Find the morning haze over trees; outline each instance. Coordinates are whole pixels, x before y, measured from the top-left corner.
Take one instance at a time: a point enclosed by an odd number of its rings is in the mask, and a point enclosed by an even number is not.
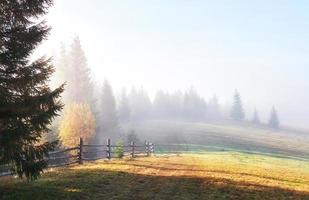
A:
[[[186,200],[209,199],[309,199],[309,131],[300,127],[306,123],[309,111],[305,105],[309,96],[304,93],[308,87],[308,37],[309,2],[301,1],[211,1],[139,1],[29,0],[0,0],[0,200],[69,199],[151,199],[182,199]]]
[[[171,1],[166,6],[166,1],[157,2],[158,12],[146,27],[145,20],[152,15],[153,5],[142,7],[143,13],[139,13],[139,6],[150,4],[143,1],[136,5],[132,1],[120,4],[129,6],[131,2],[135,10],[128,9],[118,13],[115,8],[108,10],[109,6],[120,8],[119,2],[95,1],[91,4],[78,0],[70,3],[65,13],[78,12],[74,25],[83,27],[70,36],[70,40],[58,33],[51,32],[51,28],[56,27],[65,19],[58,16],[58,21],[44,19],[54,2],[50,0],[0,0],[0,199],[177,199],[306,199],[309,195],[308,180],[309,131],[287,124],[288,113],[276,97],[281,91],[272,91],[274,96],[262,91],[268,87],[262,80],[256,82],[249,80],[256,75],[250,67],[242,68],[246,77],[234,72],[235,64],[226,54],[227,49],[219,47],[209,51],[203,51],[199,48],[205,44],[202,39],[213,34],[199,34],[204,31],[196,27],[195,21],[201,22],[203,18],[195,18],[201,8],[205,9],[214,5],[201,1],[191,2],[180,1],[176,4]],[[97,27],[87,28],[83,21],[108,29],[117,28],[117,42],[113,41],[113,35],[96,33]],[[220,33],[220,20],[209,9],[206,16],[217,22],[213,33]],[[253,66],[256,59],[244,53],[238,59],[242,63],[248,59]],[[44,45],[44,41],[57,44],[51,53]],[[193,34],[191,40],[184,41],[192,28],[199,30],[197,34]],[[293,110],[296,104],[295,97],[291,94],[289,110]],[[148,30],[155,41],[142,40]],[[188,14],[188,18],[182,18],[183,9],[197,11]],[[144,72],[144,65],[155,68],[156,72]],[[89,11],[80,13],[78,6],[89,6]],[[143,19],[141,30],[133,22]],[[114,67],[117,77],[106,72]],[[137,51],[134,46],[142,45],[143,52]],[[101,40],[107,44],[94,49]],[[238,24],[225,24],[221,27],[234,27]],[[211,74],[205,74],[204,68],[210,68]],[[274,83],[282,77],[270,77]],[[205,84],[209,78],[217,84]],[[174,83],[174,76],[184,80]],[[175,10],[163,9],[172,4]],[[233,48],[241,48],[241,42],[238,37],[239,47],[233,44]],[[118,27],[119,19],[127,22]],[[184,26],[189,18],[191,27]],[[96,69],[95,64],[101,67],[100,74]],[[56,41],[55,34],[64,42]],[[133,70],[132,65],[143,65]],[[116,49],[116,55],[108,54]],[[120,62],[124,66],[116,70]],[[204,61],[213,58],[213,63]],[[236,2],[231,4],[247,6]],[[228,44],[226,40],[216,40]],[[243,87],[247,80],[249,86]],[[207,29],[213,27],[204,24]],[[105,62],[108,58],[114,62]],[[42,178],[34,182],[45,172]],[[234,9],[230,17],[235,15]],[[220,54],[215,56],[219,48]],[[160,23],[154,23],[158,18]],[[282,181],[282,174],[286,175]],[[257,63],[262,66],[267,64]]]
[[[73,103],[82,102],[90,106],[92,115],[94,115],[96,127],[94,133],[92,143],[104,143],[107,138],[124,138],[133,130],[125,130],[121,128],[121,124],[125,124],[145,121],[150,120],[173,120],[203,122],[211,121],[214,122],[235,122],[255,125],[263,127],[269,127],[275,129],[279,129],[279,120],[274,110],[270,113],[271,119],[267,122],[262,122],[259,117],[257,109],[253,111],[252,118],[246,118],[246,114],[240,93],[236,90],[232,99],[232,105],[223,107],[220,103],[217,96],[215,95],[209,99],[202,97],[195,88],[191,86],[188,90],[183,91],[179,90],[174,92],[170,92],[162,90],[157,91],[152,99],[143,87],[137,88],[133,87],[129,92],[124,88],[117,92],[116,96],[111,84],[107,80],[97,81],[92,81],[90,77],[91,73],[86,61],[87,60],[79,40],[77,36],[74,40],[69,54],[65,53],[66,47],[62,46],[57,61],[57,72],[61,78],[58,82],[66,82],[67,86],[64,96],[64,100],[68,106]],[[60,124],[60,138],[67,132],[62,130],[62,126]],[[60,120],[64,121],[69,120],[69,116],[65,115]],[[71,135],[78,139],[79,134]],[[74,70],[74,74],[69,72]],[[67,76],[61,75],[62,74],[67,74]],[[93,126],[89,123],[88,126]]]
[[[3,107],[2,112],[1,128],[3,132],[0,139],[1,143],[2,162],[9,162],[14,164],[14,170],[21,176],[37,176],[34,169],[42,170],[46,163],[42,160],[44,155],[54,147],[54,143],[45,143],[40,146],[34,146],[40,139],[44,133],[48,131],[49,125],[63,106],[59,99],[61,92],[65,106],[61,116],[56,118],[52,126],[53,139],[59,138],[63,146],[71,146],[77,143],[79,137],[83,137],[87,143],[102,143],[108,138],[117,138],[124,137],[129,131],[125,132],[120,128],[119,123],[135,122],[153,119],[196,121],[220,121],[233,120],[238,122],[246,121],[245,112],[240,94],[237,90],[229,110],[224,110],[216,96],[209,99],[203,98],[193,86],[185,91],[168,92],[163,89],[157,92],[152,101],[145,88],[132,88],[128,94],[124,88],[117,100],[111,85],[106,79],[95,83],[91,78],[91,71],[88,65],[86,56],[78,36],[74,38],[71,45],[67,47],[62,44],[55,61],[56,71],[54,81],[55,85],[65,84],[65,89],[63,93],[63,85],[53,90],[49,88],[48,81],[53,72],[53,66],[50,59],[44,57],[32,62],[29,57],[35,48],[47,35],[49,28],[44,22],[35,23],[33,19],[45,13],[52,1],[44,1],[31,4],[32,10],[27,10],[26,2],[20,5],[12,6],[8,3],[2,3],[1,37],[3,42],[1,56],[1,99]],[[279,129],[279,117],[274,107],[267,125],[274,129]],[[261,125],[256,109],[252,123]],[[20,14],[11,19],[10,15],[16,8]],[[22,162],[23,157],[29,157],[28,164]],[[95,87],[102,88],[95,91]]]

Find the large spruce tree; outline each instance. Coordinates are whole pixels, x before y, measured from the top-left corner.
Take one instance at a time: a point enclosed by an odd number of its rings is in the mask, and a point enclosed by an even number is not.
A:
[[[245,116],[242,103],[241,97],[237,90],[236,90],[234,95],[234,99],[230,115],[231,118],[238,121],[242,120],[246,117]]]
[[[41,58],[32,62],[30,57],[34,50],[40,42],[46,38],[50,29],[44,21],[38,22],[40,16],[46,13],[48,9],[52,4],[52,0],[1,0],[0,3],[0,164],[9,164],[13,173],[17,174],[21,177],[25,176],[29,179],[36,179],[47,165],[45,158],[50,150],[54,149],[55,143],[40,143],[42,133],[49,131],[48,126],[52,120],[62,108],[62,104],[58,99],[64,87],[62,86],[54,90],[49,89],[48,81],[53,72],[53,67],[50,63],[50,59]]]

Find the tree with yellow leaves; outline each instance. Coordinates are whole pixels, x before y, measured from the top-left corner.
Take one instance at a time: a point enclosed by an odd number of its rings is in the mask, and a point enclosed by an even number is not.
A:
[[[90,139],[94,136],[95,130],[95,118],[91,111],[90,107],[88,104],[80,103],[73,103],[69,105],[68,105],[63,118],[60,125],[59,136],[61,141],[63,145],[68,147],[75,146],[76,146],[78,142],[80,137],[83,138],[86,143],[88,143]]]

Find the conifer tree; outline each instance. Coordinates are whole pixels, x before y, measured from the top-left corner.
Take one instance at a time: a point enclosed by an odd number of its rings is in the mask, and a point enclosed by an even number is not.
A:
[[[257,125],[261,124],[258,113],[258,112],[255,108],[253,116],[252,123]]]
[[[63,43],[60,50],[60,54],[57,60],[56,65],[56,71],[58,78],[61,82],[66,82],[65,91],[63,97],[65,103],[85,103],[90,104],[92,108],[95,104],[93,95],[94,86],[91,80],[90,74],[90,70],[87,65],[87,60],[84,52],[82,48],[81,43],[78,37],[75,37],[72,43],[70,48],[66,49]]]
[[[100,117],[98,127],[99,125],[99,130],[97,134],[97,139],[102,141],[102,139],[106,139],[108,137],[116,138],[118,133],[118,118],[116,108],[116,104],[114,94],[111,86],[107,80],[105,80],[103,86],[102,96],[100,100],[100,104],[99,113]]]
[[[55,72],[53,77],[52,78],[51,83],[55,85],[56,86],[63,83],[67,81],[67,77],[69,77],[68,70],[68,55],[67,50],[64,44],[62,43],[60,48],[60,52],[58,56],[55,59]],[[65,95],[66,93],[66,91],[64,91],[62,95],[62,99],[66,99]]]
[[[93,100],[93,85],[91,81],[90,72],[90,70],[87,65],[87,60],[84,52],[81,45],[80,41],[78,37],[76,37],[73,42],[71,46],[71,50],[69,53],[68,57],[69,61],[68,60],[67,82],[68,102],[88,103],[91,104]]]
[[[132,119],[137,120],[142,120],[147,119],[150,117],[152,109],[152,103],[149,97],[147,92],[142,88],[141,87],[138,91],[137,89],[133,88],[129,95],[129,100],[131,109],[131,113]]]
[[[126,93],[125,89],[123,89],[121,95],[119,103],[118,114],[119,112],[119,120],[122,122],[126,122],[130,120],[131,112],[130,106],[129,104],[129,100]]]
[[[246,117],[245,116],[242,103],[241,97],[239,93],[237,92],[239,91],[235,91],[234,97],[234,101],[232,107],[230,115],[231,118],[238,121],[242,120]]]
[[[21,177],[25,176],[30,180],[37,178],[47,165],[45,158],[48,154],[48,150],[53,150],[55,143],[39,143],[43,132],[49,131],[48,126],[52,120],[62,108],[62,103],[58,100],[63,90],[63,85],[53,90],[49,89],[48,82],[50,77],[54,71],[49,59],[42,57],[32,62],[30,57],[34,50],[48,35],[50,28],[46,25],[44,21],[38,22],[39,17],[45,14],[52,4],[52,0],[29,1],[23,0],[11,0],[9,1],[0,1],[0,164],[9,164],[11,167],[11,171]]]
[[[170,96],[169,93],[165,92],[161,90],[156,93],[153,103],[153,113],[154,117],[163,118],[165,118],[170,117],[171,113],[170,114],[172,106],[172,104],[170,100]]]
[[[274,106],[271,111],[270,118],[268,123],[269,127],[275,129],[279,129],[279,125],[280,125],[278,114]]]
[[[179,119],[183,117],[182,115],[183,113],[183,104],[184,96],[182,92],[181,91],[177,91],[171,94],[170,95],[170,108],[169,108],[171,116],[174,118]]]
[[[215,95],[209,100],[207,108],[207,118],[212,120],[216,120],[221,118],[222,116],[220,109],[219,101],[216,95]]]
[[[203,119],[205,116],[206,107],[206,103],[203,98],[201,98],[197,92],[194,87],[191,87],[184,95],[183,111],[185,117],[192,120],[192,119],[196,120],[197,119]]]

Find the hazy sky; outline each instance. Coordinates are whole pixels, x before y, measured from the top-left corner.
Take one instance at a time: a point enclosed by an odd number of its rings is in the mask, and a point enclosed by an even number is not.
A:
[[[276,105],[283,123],[309,128],[309,1],[291,0],[215,0],[128,0],[56,0],[47,18],[53,29],[49,40],[40,48],[47,54],[56,54],[59,50],[60,42],[70,44],[74,35],[79,35],[95,79],[100,81],[107,77],[115,88],[142,86],[152,94],[159,89],[173,90],[189,88],[192,84],[206,99],[215,93],[223,104],[230,102],[235,89],[240,91],[249,115],[255,106],[261,112],[262,118],[266,120],[271,106]]]

